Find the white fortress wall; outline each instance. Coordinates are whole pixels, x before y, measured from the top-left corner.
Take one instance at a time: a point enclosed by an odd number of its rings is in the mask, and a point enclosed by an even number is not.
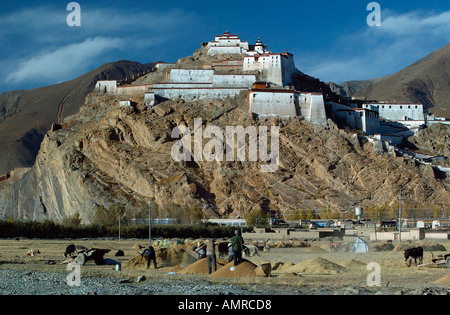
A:
[[[241,54],[244,52],[242,48],[238,46],[228,47],[216,46],[218,47],[213,47],[209,48],[208,53],[210,55],[229,54]]]
[[[363,110],[363,130],[366,134],[373,135],[380,132],[380,122],[379,117],[377,112],[370,110]]]
[[[375,106],[378,110],[380,117],[390,120],[394,121],[403,120],[426,120],[427,110],[424,110],[423,104],[400,104],[384,103],[376,104],[370,103],[372,104],[365,104],[365,106],[369,105],[371,106]]]
[[[237,75],[231,74],[233,75],[214,75],[213,78],[213,86],[216,87],[245,87],[250,88],[256,81],[256,76],[254,75]]]
[[[282,67],[281,62],[279,54],[278,56],[275,56],[275,57],[268,66],[267,79],[268,82],[275,84],[279,86],[284,86],[283,83]]]
[[[298,100],[297,102],[300,110],[300,114],[308,121],[316,124],[327,125],[327,120],[324,101],[322,93],[311,93],[302,92],[295,94]]]
[[[228,97],[233,98],[237,96],[243,89],[237,88],[155,88],[154,92],[157,96],[169,99],[182,99],[186,101],[190,101],[210,99],[216,99],[220,100],[228,98]]]
[[[390,135],[374,134],[374,138],[380,141],[386,141],[391,145],[400,145],[402,142],[403,141],[403,137],[402,136],[394,135]]]
[[[212,83],[213,81],[214,70],[196,70],[176,69],[172,69],[170,73],[170,82],[173,83]]]
[[[144,96],[144,103],[145,105],[150,107],[156,105],[155,96],[154,92],[146,92]]]
[[[159,70],[169,69],[169,68],[177,66],[176,65],[176,63],[171,63],[159,62],[155,67]]]
[[[117,93],[115,94],[124,95],[128,95],[132,96],[137,95],[144,95],[144,94],[148,89],[152,87],[152,85],[150,84],[148,85],[144,85],[124,86],[118,86],[117,89]]]
[[[99,93],[116,94],[117,92],[117,81],[115,80],[104,80],[102,81],[97,81],[95,88],[95,91]]]
[[[250,111],[258,115],[263,116],[297,116],[294,91],[284,90],[276,91],[278,90],[251,90],[249,93],[249,103]]]
[[[258,62],[260,59],[253,56],[246,56],[245,58],[244,56],[243,69],[245,71],[249,71],[260,70],[264,69],[264,67],[266,64],[262,62]]]
[[[154,89],[163,89],[174,88],[178,89],[187,88],[211,88],[213,87],[213,83],[154,83],[153,86]]]

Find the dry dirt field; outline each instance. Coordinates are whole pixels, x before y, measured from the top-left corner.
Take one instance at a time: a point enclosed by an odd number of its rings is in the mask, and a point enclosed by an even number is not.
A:
[[[410,290],[416,290],[433,288],[450,289],[450,270],[445,267],[406,267],[403,256],[403,250],[374,251],[375,246],[384,244],[369,243],[372,249],[366,253],[330,252],[328,242],[315,242],[303,247],[292,247],[296,244],[286,243],[273,247],[267,252],[259,252],[260,256],[248,257],[243,265],[231,273],[226,261],[218,260],[218,270],[216,275],[207,275],[205,260],[197,261],[183,249],[193,247],[195,241],[185,243],[185,245],[169,242],[163,247],[154,244],[157,253],[158,269],[153,269],[153,265],[146,271],[146,261],[138,254],[144,249],[138,249],[137,245],[145,247],[149,240],[128,239],[119,241],[102,239],[88,240],[48,240],[30,239],[4,240],[0,241],[0,270],[17,270],[31,272],[52,272],[69,273],[63,257],[66,246],[72,244],[89,248],[99,248],[112,250],[104,256],[112,265],[97,266],[92,260],[80,268],[83,277],[94,276],[98,277],[128,279],[134,283],[137,276],[144,275],[148,279],[171,279],[181,281],[188,279],[206,279],[209,283],[226,284],[233,284],[250,287],[254,285],[273,287],[281,285],[291,289],[308,290],[319,289],[331,291],[349,287],[368,288],[367,279],[372,270],[367,270],[368,264],[372,262],[379,264],[381,281],[376,290],[384,290],[396,288]],[[255,273],[255,267],[270,262],[272,271],[270,277],[258,277]],[[436,242],[442,250],[432,250],[434,255],[450,252],[450,241]],[[424,263],[430,262],[431,251],[424,250]],[[39,250],[40,253],[33,256],[26,255],[29,250]],[[119,257],[113,256],[118,250],[122,250],[125,256]],[[115,262],[121,263],[121,270],[116,270]]]

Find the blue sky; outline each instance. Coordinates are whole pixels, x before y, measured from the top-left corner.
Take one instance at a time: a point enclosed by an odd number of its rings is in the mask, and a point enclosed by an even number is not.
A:
[[[369,0],[363,1],[264,1],[161,1],[77,1],[81,8],[81,27],[68,27],[66,19],[70,12],[65,9],[70,1],[28,1],[16,2],[1,0],[0,12],[0,93],[10,90],[35,88],[73,79],[106,63],[123,59],[145,63],[161,60],[170,62],[192,54],[204,41],[208,41],[228,30],[253,44],[259,36],[272,52],[288,51],[294,54],[297,69],[325,81],[342,82],[348,80],[370,79],[394,73],[450,42],[450,0],[420,1],[412,0],[378,1],[381,7],[381,27],[369,27],[366,22],[368,14],[367,7]]]

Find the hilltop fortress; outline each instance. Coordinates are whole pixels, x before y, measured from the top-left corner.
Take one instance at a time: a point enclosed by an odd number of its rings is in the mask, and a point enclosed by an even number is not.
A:
[[[297,91],[293,86],[294,75],[299,72],[295,67],[293,55],[287,52],[279,53],[271,53],[259,38],[254,46],[243,41],[236,35],[226,32],[220,36],[216,36],[214,41],[202,43],[202,47],[199,51],[202,57],[190,69],[186,64],[186,58],[180,60],[176,63],[158,63],[154,69],[161,75],[154,75],[153,82],[145,84],[140,84],[145,80],[137,80],[125,84],[114,81],[99,81],[95,88],[97,92],[129,96],[144,94],[146,106],[151,106],[168,99],[182,99],[186,101],[191,101],[209,99],[224,100],[228,98],[233,99],[243,91],[248,92],[249,110],[256,115],[293,116],[302,116],[308,121],[326,126],[327,122],[324,99],[322,93]]]
[[[192,56],[181,59],[176,63],[158,63],[152,72],[125,82],[109,81],[98,81],[95,88],[96,92],[120,95],[124,100],[120,102],[120,106],[131,106],[131,102],[126,99],[136,95],[145,95],[144,99],[145,105],[150,107],[169,99],[182,99],[188,102],[209,99],[220,100],[233,99],[242,93],[247,93],[249,111],[256,116],[301,116],[308,122],[326,126],[330,118],[342,126],[361,131],[382,143],[382,147],[399,144],[407,137],[430,123],[444,121],[428,115],[428,110],[421,104],[399,104],[361,101],[343,98],[324,88],[325,84],[300,72],[295,66],[293,55],[287,52],[277,53],[270,52],[259,38],[254,45],[240,39],[238,35],[226,33],[216,36],[213,41],[203,43],[200,49]],[[302,84],[298,84],[299,80],[309,80],[315,87],[302,91]]]

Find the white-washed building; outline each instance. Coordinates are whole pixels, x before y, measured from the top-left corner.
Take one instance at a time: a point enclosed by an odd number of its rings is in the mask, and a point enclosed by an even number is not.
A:
[[[292,78],[296,71],[295,63],[292,54],[286,52],[284,53],[275,54],[271,53],[250,55],[244,57],[243,67],[243,71],[253,71],[257,70],[267,77],[267,82],[281,86],[287,86],[292,85]]]
[[[336,117],[341,121],[345,122],[345,124],[352,128],[362,130],[365,134],[372,135],[380,133],[380,121],[379,116],[377,111],[366,108],[348,108],[346,109],[337,109],[335,113]]]
[[[395,121],[405,121],[409,120],[416,121],[425,121],[428,114],[428,110],[424,108],[423,104],[401,103],[369,103],[363,105],[363,108],[367,108],[369,109],[378,111],[380,117],[388,120]]]
[[[327,123],[324,100],[322,93],[317,93],[301,92],[285,89],[275,89],[253,88],[248,92],[249,107],[249,111],[259,116],[274,116],[287,117],[302,116],[305,120],[315,124],[326,125]]]
[[[250,49],[247,41],[241,41],[237,34],[235,35],[228,32],[225,32],[223,35],[215,36],[215,40],[208,43],[207,46],[209,55],[228,54],[241,54],[245,53]]]

